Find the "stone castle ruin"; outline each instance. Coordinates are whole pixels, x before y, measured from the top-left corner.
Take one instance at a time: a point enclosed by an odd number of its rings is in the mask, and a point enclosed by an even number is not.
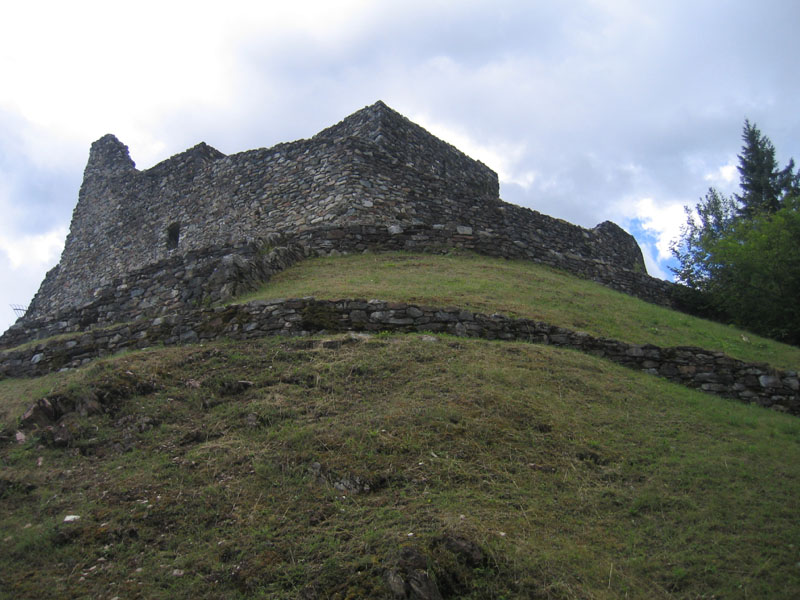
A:
[[[203,143],[142,172],[136,169],[126,146],[110,134],[93,143],[70,230],[59,264],[47,274],[26,314],[0,337],[0,377],[30,376],[78,366],[121,350],[222,339],[248,339],[273,334],[302,335],[317,331],[425,331],[491,339],[515,340],[569,347],[709,392],[800,414],[800,384],[796,372],[780,372],[765,365],[745,363],[702,348],[643,346],[594,337],[536,321],[473,313],[453,307],[426,307],[376,300],[279,299],[221,306],[220,302],[255,287],[295,262],[311,256],[383,250],[447,251],[458,247],[493,256],[529,260],[557,267],[655,303],[672,305],[674,285],[648,276],[635,239],[609,221],[589,230],[500,200],[497,174],[379,102],[308,139],[227,156]],[[44,399],[39,407],[53,421],[62,411]]]
[[[460,247],[495,256],[526,259],[562,268],[656,303],[668,303],[667,283],[647,276],[641,252],[634,238],[609,221],[588,230],[500,200],[497,173],[421,128],[379,101],[310,138],[227,156],[203,143],[143,171],[137,170],[125,146],[110,133],[93,143],[70,229],[59,264],[47,274],[26,315],[0,339],[0,347],[28,339],[212,304],[258,285],[275,272],[306,256],[396,249],[437,251]]]

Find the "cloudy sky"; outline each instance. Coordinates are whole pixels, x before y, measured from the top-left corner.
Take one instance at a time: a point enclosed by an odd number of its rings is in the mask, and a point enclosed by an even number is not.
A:
[[[638,237],[652,275],[669,279],[669,246],[684,219],[682,206],[696,203],[710,185],[735,192],[742,123],[748,117],[774,142],[781,165],[800,154],[799,3],[789,0],[706,0],[438,1],[176,1],[29,1],[4,2],[0,24],[0,332],[15,320],[10,304],[27,305],[47,270],[57,263],[67,233],[91,142],[111,131],[127,145],[138,168],[146,168],[203,140],[227,154],[307,137],[378,99],[499,172],[503,199],[588,227],[610,218]]]

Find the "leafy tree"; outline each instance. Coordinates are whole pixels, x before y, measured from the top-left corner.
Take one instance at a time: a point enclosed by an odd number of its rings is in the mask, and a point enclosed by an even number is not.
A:
[[[672,269],[678,281],[688,286],[690,293],[683,293],[680,298],[690,308],[710,316],[723,317],[741,326],[791,343],[800,344],[800,207],[800,172],[795,173],[792,159],[784,169],[778,169],[773,144],[755,125],[746,120],[742,137],[744,141],[739,166],[741,193],[728,198],[712,187],[693,210],[686,206],[687,219],[679,240],[673,243],[672,251],[680,266]]]
[[[800,256],[800,197],[791,197],[784,200],[784,206],[773,214],[761,213],[749,220],[736,220],[726,234],[710,243],[710,254],[713,259],[713,265],[707,288],[718,308],[730,316],[738,325],[793,344],[800,344]]]
[[[728,233],[737,215],[735,200],[710,187],[703,200],[695,206],[694,211],[687,206],[683,207],[688,219],[681,230],[681,242],[677,244],[673,242],[672,249],[673,254],[678,260],[681,266],[672,269],[679,281],[692,288],[706,291],[712,281],[715,268],[713,250],[717,241]]]

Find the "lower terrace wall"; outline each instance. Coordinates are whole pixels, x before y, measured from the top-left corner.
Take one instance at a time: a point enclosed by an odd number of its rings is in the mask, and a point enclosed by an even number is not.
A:
[[[324,301],[307,298],[254,302],[224,307],[190,310],[176,315],[164,316],[63,337],[0,352],[0,376],[34,376],[60,369],[78,367],[96,358],[120,351],[148,347],[157,344],[173,345],[223,339],[249,339],[272,335],[301,335],[322,331],[361,331],[440,332],[459,336],[547,344],[581,351],[703,391],[800,415],[800,383],[797,372],[772,369],[768,365],[744,363],[720,353],[693,347],[662,348],[650,345],[637,345],[596,337],[528,319],[514,319],[496,314],[489,316],[452,307],[440,308],[379,301],[350,300]]]
[[[553,250],[564,238],[560,227],[541,227],[530,230],[527,236],[516,238],[494,231],[450,223],[446,225],[361,225],[320,227],[303,229],[290,239],[273,232],[261,240],[234,246],[208,248],[158,262],[114,280],[111,284],[95,290],[94,300],[82,306],[39,319],[22,318],[0,337],[0,348],[9,348],[26,342],[51,336],[81,331],[93,326],[102,326],[214,304],[255,288],[275,274],[305,257],[371,251],[409,251],[442,252],[455,248],[471,250],[488,256],[528,260],[561,269],[656,304],[671,306],[674,284],[651,277],[640,271],[621,268],[613,262],[601,259],[589,259],[573,252]],[[616,238],[626,251],[626,234],[614,224],[599,225],[591,234],[610,238],[603,242],[612,249]],[[564,222],[565,227],[586,231]],[[544,219],[560,223],[554,219],[541,215]]]

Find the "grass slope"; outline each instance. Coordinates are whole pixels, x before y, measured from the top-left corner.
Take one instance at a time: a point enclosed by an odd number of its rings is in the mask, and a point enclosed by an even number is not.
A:
[[[800,420],[705,395],[574,352],[545,347],[413,335],[320,345],[308,340],[278,340],[154,350],[109,360],[65,378],[59,389],[75,398],[105,389],[109,413],[67,420],[73,438],[65,449],[37,440],[2,448],[0,516],[0,597],[12,598],[217,598],[340,598],[389,597],[384,572],[402,568],[401,549],[410,546],[421,555],[445,598],[602,598],[795,597],[800,585],[797,552],[800,535],[795,503],[800,487]],[[125,392],[141,381],[154,382],[157,391],[125,399]],[[478,551],[476,559],[452,549],[454,539]],[[73,513],[80,521],[63,523]]]
[[[60,444],[46,431],[0,449],[0,598],[391,598],[387,574],[407,581],[424,571],[445,598],[796,598],[800,589],[800,521],[795,517],[800,484],[800,419],[706,395],[578,353],[549,347],[425,335],[342,336],[229,342],[154,349],[103,360],[81,370],[32,380],[0,380],[0,412],[8,429],[28,403],[51,392],[90,408],[87,415],[71,414],[61,424]],[[489,312],[493,293],[501,310],[528,316],[535,309],[502,288],[515,285],[525,297],[559,274],[546,270],[501,276],[502,268],[521,269],[520,264],[472,258],[394,255],[343,259],[348,278],[368,277],[360,265],[374,263],[383,283],[408,263],[445,263],[407,271],[405,294],[364,287],[340,294],[328,280],[317,297],[362,296],[467,306]],[[268,295],[300,295],[303,269],[327,269],[334,261],[312,261],[278,278]],[[551,302],[551,322],[568,323],[557,307],[566,297],[603,295],[592,288]],[[615,337],[647,340],[648,321]],[[770,355],[771,342],[750,341]],[[616,314],[638,309],[619,303]]]
[[[535,319],[571,329],[639,344],[648,343],[663,346],[691,345],[724,352],[740,360],[767,363],[778,368],[800,370],[800,348],[779,343],[738,329],[669,310],[615,291],[593,282],[580,279],[563,272],[525,261],[496,259],[470,254],[446,255],[391,253],[355,255],[307,260],[277,275],[261,289],[243,299],[314,296],[323,299],[356,298],[375,298],[439,306],[452,305],[490,314],[496,312]]]

